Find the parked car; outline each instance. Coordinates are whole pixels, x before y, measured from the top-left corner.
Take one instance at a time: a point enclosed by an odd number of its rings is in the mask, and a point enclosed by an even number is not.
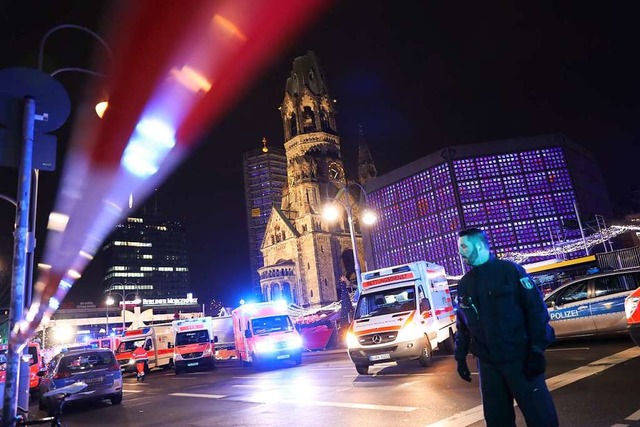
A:
[[[640,346],[640,288],[638,288],[626,298],[625,303],[625,309],[629,333],[632,339],[636,345]]]
[[[545,300],[551,319],[551,323],[558,338],[574,336],[605,334],[627,333],[627,322],[625,314],[624,301],[632,292],[640,286],[640,268],[634,268],[607,272],[586,276],[563,285],[547,296]]]
[[[122,376],[119,365],[112,350],[108,349],[90,349],[86,350],[75,350],[56,355],[49,364],[47,371],[43,373],[40,388],[39,407],[51,414],[55,413],[57,403],[56,399],[43,397],[45,392],[69,385],[79,381],[85,383],[89,386],[81,393],[71,395],[66,399],[65,404],[87,400],[109,399],[113,405],[120,404],[123,396],[122,387]]]

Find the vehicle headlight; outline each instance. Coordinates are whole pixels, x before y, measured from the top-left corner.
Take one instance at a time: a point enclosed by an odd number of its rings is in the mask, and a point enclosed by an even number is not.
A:
[[[272,341],[270,340],[262,340],[256,344],[256,349],[257,351],[262,353],[266,352],[270,352],[274,350],[274,345]]]
[[[183,358],[180,353],[175,353],[174,357],[174,361],[182,361],[183,359]]]
[[[352,348],[359,347],[359,342],[356,336],[352,332],[348,332],[346,335],[346,343],[348,348]]]
[[[130,358],[128,362],[129,365],[134,365],[136,362],[137,361],[133,358]]]
[[[208,357],[212,355],[212,351],[210,347],[206,347],[203,353],[204,358],[205,357]]]
[[[397,341],[413,341],[422,337],[424,334],[416,324],[412,322],[408,322],[410,323],[405,324],[399,332],[397,336]]]
[[[287,344],[289,348],[298,348],[302,347],[303,343],[303,341],[301,337],[296,335],[289,339]]]
[[[630,319],[633,314],[636,310],[640,302],[640,297],[628,297],[625,301],[625,307],[626,319]]]

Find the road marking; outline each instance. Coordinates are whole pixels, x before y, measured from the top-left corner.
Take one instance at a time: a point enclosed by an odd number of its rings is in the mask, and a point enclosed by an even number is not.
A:
[[[201,394],[195,393],[172,393],[168,396],[187,397],[209,398],[212,399],[221,399],[227,397],[226,395]]]
[[[615,424],[610,427],[629,427],[629,425],[627,424]]]
[[[325,401],[304,400],[284,399],[273,399],[241,398],[236,400],[252,403],[271,404],[282,404],[320,406],[337,407],[353,409],[375,410],[384,411],[407,412],[415,411],[418,407],[411,407],[387,405],[364,404],[360,403],[337,402]]]
[[[547,349],[546,352],[551,352],[570,351],[587,351],[591,349],[588,347],[572,347],[570,348],[555,348]]]
[[[631,347],[631,348],[615,354],[593,362],[586,365],[548,379],[546,382],[550,391],[554,390],[603,371],[616,365],[636,357],[640,356],[640,347]],[[461,412],[440,421],[428,425],[427,427],[461,427],[471,425],[484,419],[482,405],[479,405],[466,411]]]
[[[144,391],[140,390],[134,390],[124,389],[123,392],[128,393],[141,393]]]
[[[625,418],[625,420],[634,421],[639,421],[640,419],[640,410],[637,411]]]

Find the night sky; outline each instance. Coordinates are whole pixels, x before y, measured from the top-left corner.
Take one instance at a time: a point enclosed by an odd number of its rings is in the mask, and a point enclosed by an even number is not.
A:
[[[247,89],[223,120],[212,127],[196,151],[157,191],[159,210],[185,223],[188,231],[191,277],[194,293],[204,301],[213,297],[232,307],[250,291],[248,250],[241,153],[260,146],[263,135],[271,146],[282,147],[284,138],[278,107],[295,57],[315,50],[325,74],[331,96],[337,100],[338,125],[347,172],[353,174],[358,128],[361,124],[380,175],[444,147],[561,131],[596,155],[604,174],[610,195],[622,214],[634,208],[632,192],[640,189],[636,172],[640,149],[640,98],[638,48],[640,29],[636,22],[640,6],[635,2],[521,2],[347,1],[333,5],[267,65],[258,79],[247,83]],[[64,23],[83,25],[100,32],[100,1],[4,1],[0,7],[0,68],[19,65],[35,67],[39,40],[49,28]],[[49,68],[67,66],[90,67],[87,57],[94,42],[80,33],[52,40],[45,50]],[[10,257],[14,214],[12,206],[0,199],[0,283],[5,289],[10,282]],[[67,298],[77,301],[100,298],[101,259],[96,258]],[[44,230],[57,183],[57,173],[42,174],[39,231]],[[17,171],[0,168],[0,192],[15,196]],[[83,77],[67,75],[60,79],[71,92],[72,106]],[[70,124],[57,132],[59,156],[62,160]],[[39,234],[39,249],[44,247],[44,235]]]

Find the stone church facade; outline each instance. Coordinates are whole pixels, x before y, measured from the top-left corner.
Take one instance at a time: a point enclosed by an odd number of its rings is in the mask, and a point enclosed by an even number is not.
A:
[[[258,270],[263,300],[285,299],[301,306],[317,307],[339,300],[338,287],[340,277],[344,275],[355,281],[353,255],[346,213],[334,224],[323,219],[322,213],[325,203],[334,199],[339,189],[349,184],[345,176],[339,137],[337,132],[335,103],[329,95],[324,76],[314,53],[309,53],[294,60],[292,72],[286,83],[284,99],[280,108],[284,129],[287,170],[287,182],[284,189],[281,207],[273,207],[267,224],[262,249],[264,267]],[[364,178],[375,177],[375,170],[368,150],[362,138],[358,157],[365,160],[358,167],[359,175]],[[364,254],[358,219],[359,207],[354,199],[340,201],[352,204],[358,254]]]

